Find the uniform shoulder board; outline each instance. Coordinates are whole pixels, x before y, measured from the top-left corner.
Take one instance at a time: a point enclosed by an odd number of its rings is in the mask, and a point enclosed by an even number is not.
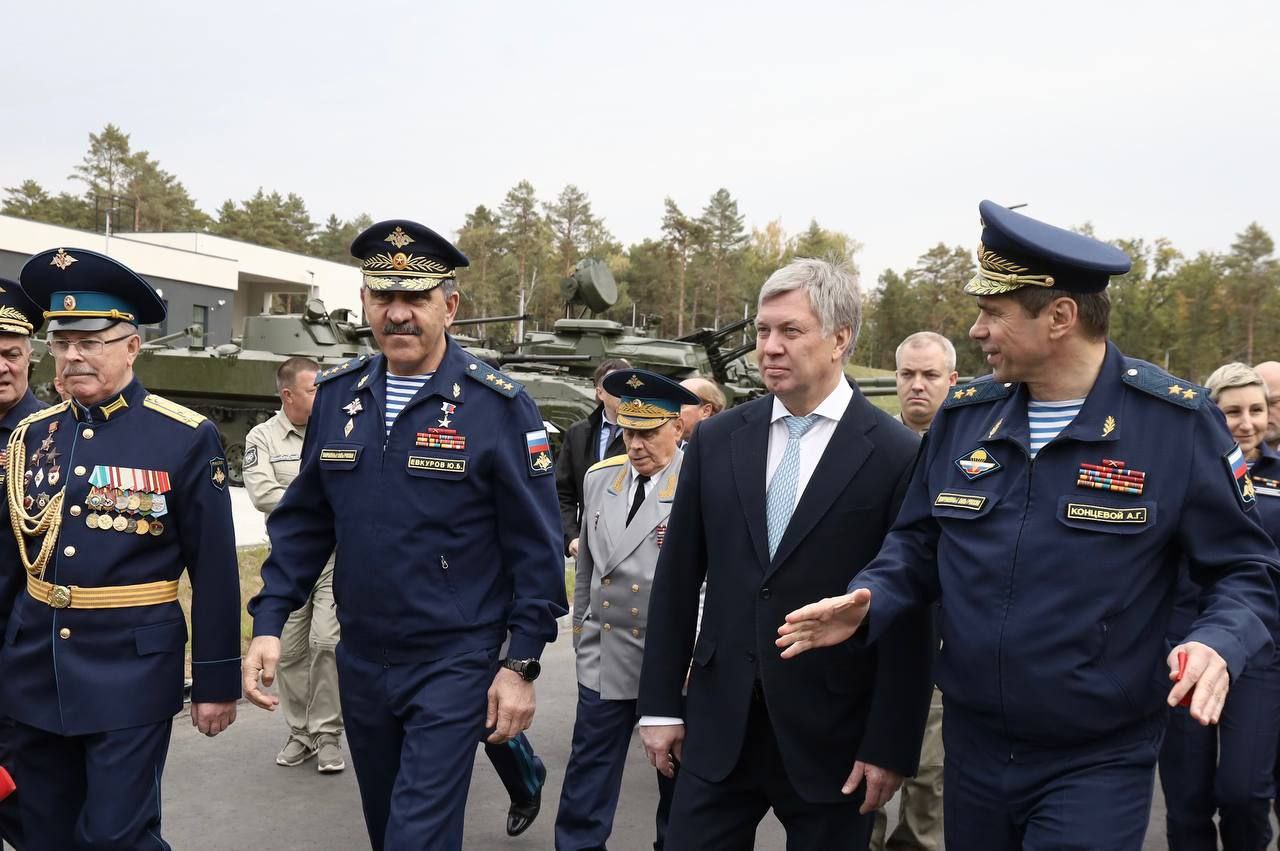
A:
[[[1126,358],[1124,362],[1123,381],[1130,386],[1171,403],[1189,409],[1197,409],[1203,406],[1208,396],[1208,390],[1201,386],[1172,376],[1151,364],[1141,360]]]
[[[498,371],[477,360],[468,364],[466,370],[467,376],[508,398],[513,398],[523,389],[523,385]]]
[[[620,454],[602,460],[592,465],[587,471],[589,473],[597,470],[622,465],[627,461],[628,456],[625,454]]]
[[[176,420],[192,428],[198,427],[206,418],[193,410],[156,394],[148,394],[143,401],[143,406]]]
[[[329,368],[321,370],[317,373],[314,384],[318,385],[331,379],[350,372],[364,365],[369,359],[367,355],[361,355],[345,362]]]
[[[989,377],[983,377],[965,385],[953,388],[949,393],[943,404],[943,408],[953,408],[1002,399],[1008,396],[1009,392],[1008,386]]]
[[[70,405],[70,401],[64,401],[30,414],[20,421],[19,426],[24,426],[55,415],[60,414],[67,410]]]

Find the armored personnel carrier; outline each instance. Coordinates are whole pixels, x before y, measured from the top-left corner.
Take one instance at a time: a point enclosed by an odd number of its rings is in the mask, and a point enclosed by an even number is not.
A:
[[[600,362],[608,358],[625,358],[636,367],[650,370],[680,380],[701,374],[713,377],[724,389],[731,404],[763,393],[763,383],[754,362],[744,357],[755,348],[750,328],[753,318],[747,318],[716,329],[702,329],[678,339],[665,339],[657,336],[652,326],[636,327],[598,316],[616,304],[618,296],[617,284],[606,263],[595,259],[584,259],[577,264],[573,274],[561,283],[561,293],[565,301],[565,317],[556,321],[551,331],[529,331],[518,344],[517,352],[530,357],[586,355],[581,361],[567,365],[571,373],[589,377]],[[735,345],[732,341],[745,331],[748,339]]]
[[[292,355],[314,358],[324,368],[376,350],[369,327],[358,325],[345,309],[327,311],[319,298],[308,301],[302,314],[248,316],[243,336],[228,344],[206,348],[198,326],[146,342],[133,368],[146,388],[202,413],[218,426],[227,457],[229,477],[234,484],[242,484],[244,441],[249,429],[271,417],[280,407],[274,378],[281,363]],[[476,339],[458,335],[458,341],[477,356],[493,362],[526,387],[549,426],[553,447],[558,449],[560,433],[572,423],[587,416],[597,405],[591,381],[565,374],[564,367],[543,363],[523,363],[529,359],[515,355],[519,367],[507,369],[511,356],[474,346]],[[49,402],[58,400],[53,387],[53,358],[41,357],[32,372],[32,390]]]

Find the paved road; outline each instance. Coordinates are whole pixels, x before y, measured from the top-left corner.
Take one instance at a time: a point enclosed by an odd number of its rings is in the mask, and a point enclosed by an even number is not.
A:
[[[164,784],[164,832],[175,848],[274,851],[278,849],[359,849],[368,847],[353,770],[334,776],[319,776],[313,762],[291,770],[274,765],[274,756],[286,736],[282,718],[242,703],[238,721],[228,732],[212,740],[199,735],[183,716],[175,726]],[[538,690],[539,710],[531,736],[536,749],[550,768],[543,813],[526,834],[513,840],[505,836],[503,826],[507,804],[506,794],[479,748],[467,813],[466,847],[477,849],[552,849],[552,830],[562,771],[568,756],[576,694],[571,647],[565,634],[547,650]],[[652,843],[656,785],[636,738],[631,750],[611,847],[615,851],[647,851]],[[780,827],[771,814],[761,823],[757,849],[782,849],[785,841]],[[1163,849],[1163,803],[1157,790],[1152,825],[1144,851]]]

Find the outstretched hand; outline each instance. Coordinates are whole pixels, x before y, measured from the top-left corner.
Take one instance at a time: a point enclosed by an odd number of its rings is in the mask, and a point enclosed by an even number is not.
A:
[[[860,587],[851,593],[835,597],[826,598],[798,609],[788,614],[783,625],[778,628],[779,637],[775,642],[778,647],[783,648],[782,659],[791,658],[811,649],[836,645],[850,638],[862,624],[868,614],[871,600],[871,591]]]

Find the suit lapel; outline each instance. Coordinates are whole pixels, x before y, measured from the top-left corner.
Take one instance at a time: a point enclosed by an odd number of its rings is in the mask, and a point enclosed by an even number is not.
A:
[[[772,396],[767,396],[747,408],[743,414],[744,422],[731,434],[731,452],[733,477],[746,518],[748,528],[762,571],[767,570],[769,564],[767,526],[765,507],[765,479],[768,451],[769,416],[772,410]]]
[[[868,403],[855,388],[854,395],[833,434],[802,494],[776,552],[773,560],[766,573],[771,576],[830,509],[833,503],[846,488],[870,455],[874,445],[865,437],[865,432],[874,426],[875,420]]]
[[[612,553],[616,551],[618,543],[625,530],[626,502],[626,475],[629,463],[618,467],[611,475],[610,481],[604,492],[600,513],[598,528],[604,528],[604,545],[600,552],[604,557],[598,560],[598,571],[602,576],[611,570],[614,560]]]

